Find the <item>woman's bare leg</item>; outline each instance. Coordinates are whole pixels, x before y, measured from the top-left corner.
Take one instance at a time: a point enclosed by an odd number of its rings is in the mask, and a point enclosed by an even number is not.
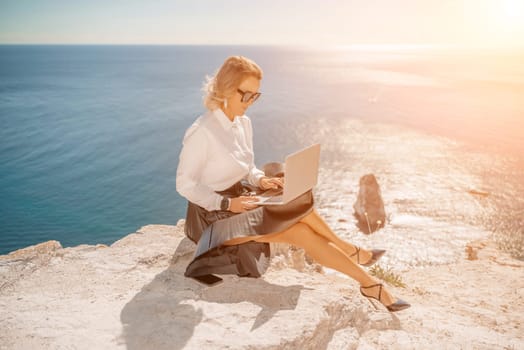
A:
[[[321,235],[336,245],[348,255],[355,262],[357,263],[356,246],[339,238],[331,229],[314,208],[312,212],[300,220],[302,222],[310,226],[312,230]],[[364,249],[360,249],[359,256],[359,262],[367,262],[372,257],[372,253],[369,251]]]
[[[362,286],[368,286],[379,282],[375,279],[353,261],[347,254],[331,241],[313,231],[310,226],[304,223],[297,223],[284,231],[265,235],[246,237],[240,237],[245,241],[249,240],[268,243],[270,242],[287,243],[304,249],[309,256],[322,265],[336,270],[345,274],[354,279]],[[396,301],[384,288],[382,300],[386,306]],[[234,244],[232,240],[225,243]]]

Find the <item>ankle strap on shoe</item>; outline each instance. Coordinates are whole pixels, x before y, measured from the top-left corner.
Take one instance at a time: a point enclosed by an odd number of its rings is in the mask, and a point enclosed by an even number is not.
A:
[[[380,301],[381,299],[381,294],[383,286],[383,284],[381,283],[376,283],[378,284],[374,284],[367,286],[360,286],[361,292],[363,295],[362,289],[367,289],[375,287],[380,287],[379,289],[378,298],[375,298]]]

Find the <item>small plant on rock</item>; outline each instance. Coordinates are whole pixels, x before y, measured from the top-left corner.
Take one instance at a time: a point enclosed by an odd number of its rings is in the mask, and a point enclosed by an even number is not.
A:
[[[405,283],[403,282],[401,277],[393,272],[390,268],[385,269],[379,265],[375,265],[369,269],[369,273],[374,276],[386,282],[391,285],[404,288],[406,287]]]

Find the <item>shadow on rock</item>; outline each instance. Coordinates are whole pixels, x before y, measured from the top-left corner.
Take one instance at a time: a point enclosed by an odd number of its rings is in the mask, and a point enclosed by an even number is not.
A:
[[[301,285],[282,286],[271,284],[264,280],[259,278],[242,277],[235,280],[224,280],[224,283],[214,287],[204,288],[199,299],[209,302],[224,303],[235,303],[248,302],[258,306],[261,308],[252,326],[251,331],[255,330],[271,319],[276,312],[283,310],[291,310],[296,308],[301,290],[305,288]]]
[[[260,278],[240,278],[236,276],[225,276],[223,283],[212,287],[207,286],[184,276],[185,269],[191,259],[195,246],[189,239],[184,238],[177,248],[167,269],[160,273],[126,304],[122,311],[120,316],[123,327],[122,338],[128,349],[182,349],[192,337],[196,326],[205,318],[202,308],[191,305],[199,301],[218,303],[236,303],[247,302],[257,305],[261,308],[252,326],[252,331],[269,321],[278,311],[295,309],[303,286],[299,285],[285,286],[271,284]]]
[[[182,263],[171,264],[167,269],[159,274],[126,304],[121,313],[120,317],[123,327],[123,332],[122,336],[128,349],[182,349],[193,334],[195,326],[201,322],[203,316],[202,311],[183,302],[188,299],[194,298],[195,288],[188,285],[187,280],[183,275],[184,267]],[[185,238],[178,246],[171,262],[188,260],[192,249],[192,242]]]

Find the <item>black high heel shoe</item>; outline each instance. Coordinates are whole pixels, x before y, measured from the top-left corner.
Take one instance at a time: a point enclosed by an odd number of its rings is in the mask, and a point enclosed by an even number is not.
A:
[[[370,259],[366,262],[364,263],[360,262],[359,254],[360,250],[360,248],[356,246],[355,245],[356,251],[356,252],[351,255],[350,256],[350,257],[357,256],[357,263],[360,265],[364,266],[369,267],[376,263],[384,254],[387,250],[375,249],[371,250],[372,255]]]
[[[381,283],[377,283],[379,284],[375,284],[368,286],[365,287],[361,286],[360,288],[360,292],[363,296],[367,298],[375,308],[376,309],[378,309],[371,299],[376,299],[386,307],[388,311],[393,312],[394,312],[406,309],[410,307],[411,305],[405,301],[401,299],[397,299],[397,301],[391,304],[387,305],[383,304],[382,300],[381,300],[383,284]],[[363,289],[367,289],[377,287],[378,285],[379,289],[378,298],[374,296],[368,295],[366,295],[363,291]]]

